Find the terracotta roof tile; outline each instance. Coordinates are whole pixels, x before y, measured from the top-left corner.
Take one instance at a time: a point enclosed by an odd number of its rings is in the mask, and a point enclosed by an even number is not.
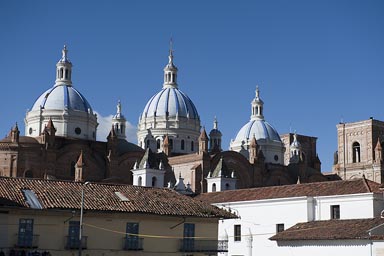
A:
[[[328,240],[361,239],[365,239],[374,238],[382,240],[384,236],[380,235],[375,235],[376,232],[372,232],[371,238],[368,231],[380,225],[384,224],[384,219],[380,218],[370,218],[368,219],[359,219],[337,220],[315,221],[304,223],[299,223],[290,228],[271,237],[270,240],[282,241],[305,240]]]
[[[15,178],[0,177],[0,205],[11,206],[29,207],[23,195],[22,189],[28,189],[33,191],[44,209],[80,209],[81,195],[81,190],[83,187],[85,192],[84,203],[84,209],[88,210],[144,213],[160,215],[185,216],[216,218],[230,218],[235,216],[226,211],[220,209],[209,204],[180,194],[171,189],[163,188],[154,188],[112,184],[92,183],[85,185],[79,182]],[[114,192],[119,192],[127,197],[130,201],[122,201]]]
[[[380,184],[361,178],[362,179],[349,180],[333,181],[310,183],[297,184],[293,185],[277,186],[255,188],[247,189],[231,190],[219,192],[206,193],[198,195],[196,199],[210,203],[232,202],[282,198],[308,196],[321,196],[340,195],[364,193],[380,193]]]

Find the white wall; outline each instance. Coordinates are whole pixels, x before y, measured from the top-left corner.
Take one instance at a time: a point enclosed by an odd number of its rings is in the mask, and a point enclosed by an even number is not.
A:
[[[342,249],[344,246],[334,248],[335,246],[326,246],[320,250],[318,246],[305,246],[295,247],[294,250],[290,247],[279,247],[276,242],[268,239],[276,234],[276,224],[284,224],[285,230],[300,222],[306,222],[316,220],[330,220],[330,205],[340,205],[340,219],[371,218],[378,215],[383,204],[382,197],[371,193],[362,193],[364,194],[309,197],[301,197],[235,202],[220,203],[215,205],[228,209],[237,214],[241,218],[219,221],[219,239],[227,237],[229,241],[228,245],[229,250],[227,255],[297,255],[292,253],[292,249],[298,255],[338,255],[346,255],[345,252],[353,251],[354,255],[362,255],[367,251],[367,246],[358,245],[349,245]],[[234,225],[241,225],[241,241],[234,241]],[[314,254],[309,253],[313,250]]]

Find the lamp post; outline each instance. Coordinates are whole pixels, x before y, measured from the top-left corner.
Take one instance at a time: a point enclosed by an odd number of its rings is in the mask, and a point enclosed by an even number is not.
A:
[[[82,185],[81,194],[81,201],[80,218],[79,235],[79,250],[78,255],[81,256],[82,254],[82,237],[83,221],[83,217],[84,199],[84,192],[85,186],[89,184],[91,182],[86,182]]]

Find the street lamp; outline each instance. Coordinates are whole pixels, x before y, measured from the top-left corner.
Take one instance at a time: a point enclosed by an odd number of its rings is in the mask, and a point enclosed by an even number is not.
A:
[[[81,256],[82,254],[82,237],[83,221],[83,217],[84,199],[84,192],[85,186],[89,184],[90,182],[86,181],[82,186],[81,191],[81,201],[80,218],[79,235],[79,250],[78,255]]]

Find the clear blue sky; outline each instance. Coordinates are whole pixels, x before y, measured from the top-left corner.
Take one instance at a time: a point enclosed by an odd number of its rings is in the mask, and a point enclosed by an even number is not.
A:
[[[140,114],[149,98],[162,88],[163,68],[166,64],[170,37],[174,39],[175,63],[179,69],[179,88],[190,96],[197,108],[203,125],[210,131],[214,116],[218,117],[219,127],[223,134],[223,147],[228,148],[230,140],[235,137],[237,132],[250,118],[250,102],[254,98],[255,86],[260,85],[261,96],[265,103],[265,117],[281,134],[296,130],[300,134],[318,137],[318,153],[323,165],[323,171],[331,171],[333,153],[337,147],[336,124],[341,121],[350,122],[367,119],[371,116],[384,121],[382,97],[384,93],[384,0],[344,0],[214,1],[19,1],[0,1],[0,81],[2,90],[0,105],[0,133],[2,138],[17,121],[24,135],[24,115],[39,95],[54,84],[56,62],[60,59],[62,46],[67,43],[70,57],[73,64],[73,84],[84,95],[99,114],[101,122],[115,113],[117,100],[122,100],[123,113],[135,129]],[[136,142],[134,131],[130,130],[129,141]],[[103,134],[101,125],[99,137]]]

